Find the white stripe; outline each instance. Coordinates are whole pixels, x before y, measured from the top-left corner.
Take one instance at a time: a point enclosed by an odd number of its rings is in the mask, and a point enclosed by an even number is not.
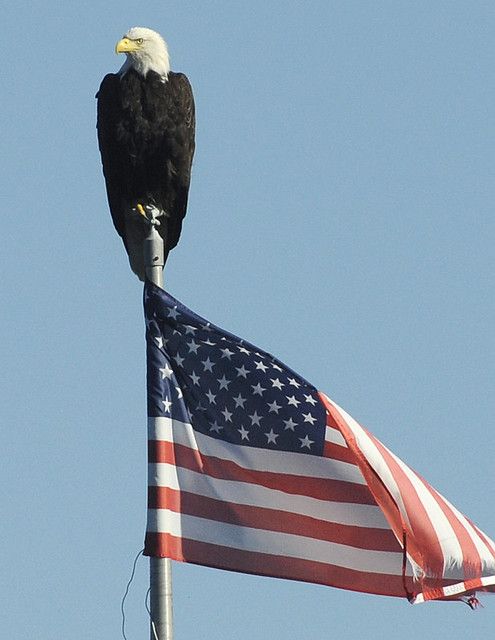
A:
[[[174,536],[239,550],[262,553],[291,558],[295,558],[329,564],[359,571],[396,575],[402,575],[402,553],[363,550],[340,544],[308,538],[301,536],[268,531],[217,522],[160,509],[148,511],[148,531],[170,534]]]
[[[495,561],[487,545],[475,529],[462,513],[457,510],[450,502],[435,490],[433,490],[445,503],[452,511],[453,515],[458,519],[460,523],[466,530],[468,535],[474,544],[479,555],[482,565],[482,573],[495,573]],[[469,579],[468,575],[465,579]],[[490,539],[486,537],[488,541]]]
[[[443,577],[448,578],[464,578],[462,564],[463,556],[461,546],[449,521],[434,498],[417,475],[394,454],[383,445],[382,445],[408,478],[419,500],[422,504],[433,529],[441,549],[443,558]],[[373,441],[357,422],[344,410],[332,402],[341,414],[352,431],[358,446],[363,452],[368,462],[379,476],[387,487],[400,509],[403,518],[411,527],[400,489],[389,467]]]
[[[433,529],[443,555],[443,577],[448,578],[458,578],[463,577],[462,561],[463,557],[461,546],[449,521],[438,504],[419,477],[399,458],[383,445],[382,445],[408,478],[419,500],[422,504]],[[400,490],[387,464],[371,439],[357,422],[343,410],[339,406],[338,411],[343,412],[348,425],[352,430],[358,445],[365,455],[368,461],[385,484],[398,504],[406,522],[408,521],[407,513]]]
[[[205,435],[194,430],[190,424],[167,418],[148,418],[148,436],[150,440],[155,440],[173,442],[200,451],[202,455],[213,457],[234,462],[245,469],[278,473],[288,473],[299,476],[337,480],[365,485],[365,480],[357,465],[312,455],[282,451],[275,451],[252,447],[232,444]]]
[[[446,596],[461,595],[465,592],[465,582],[459,582],[459,583],[452,585],[447,586],[442,589],[442,593]],[[487,587],[495,585],[495,576],[486,576],[488,577],[481,578],[480,581],[483,587]],[[425,602],[425,596],[422,592],[415,597],[413,601],[414,604],[419,604]]]
[[[486,543],[488,547],[492,552],[494,555],[495,553],[495,542],[480,530],[477,526],[473,524],[474,529],[480,537],[484,537],[485,540],[486,538]]]
[[[328,401],[335,407],[340,414],[355,437],[357,445],[364,455],[367,461],[386,487],[396,503],[404,521],[410,526],[408,515],[405,507],[399,487],[392,473],[383,457],[373,441],[355,419],[337,404],[325,396]]]
[[[464,578],[463,565],[463,554],[461,545],[450,522],[428,489],[432,489],[436,494],[440,495],[424,481],[399,458],[383,445],[382,445],[409,479],[417,495],[418,499],[423,505],[434,530],[444,558],[444,568],[443,577],[447,579],[451,578],[455,579]],[[343,409],[327,397],[328,401],[339,411],[356,439],[356,443],[363,452],[368,462],[377,473],[395,499],[407,523],[408,519],[401,493],[392,473],[373,441],[356,421]],[[440,496],[451,509],[453,513],[464,527],[471,538],[484,564],[484,573],[495,571],[495,562],[489,551],[488,546],[493,543],[489,538],[487,544],[477,535],[476,531],[465,517],[442,496]],[[462,591],[463,582],[456,586]],[[416,601],[421,601],[419,597]]]
[[[339,431],[334,428],[326,426],[326,430],[325,441],[347,448],[347,444],[343,436]]]
[[[298,495],[289,495],[281,491],[247,483],[213,478],[201,473],[163,463],[149,465],[149,486],[160,486],[191,493],[226,502],[278,510],[310,517],[326,522],[351,526],[391,530],[379,506],[331,502]]]
[[[444,564],[443,577],[449,579],[464,578],[463,565],[463,554],[461,546],[453,528],[451,524],[439,505],[434,498],[423,481],[401,460],[391,452],[390,453],[410,481],[417,495],[425,510],[429,520],[435,532],[436,537],[442,552]]]

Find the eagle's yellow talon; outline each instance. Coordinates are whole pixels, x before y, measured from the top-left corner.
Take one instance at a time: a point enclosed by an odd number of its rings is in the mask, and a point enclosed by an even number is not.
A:
[[[139,202],[136,206],[136,210],[144,217],[147,218],[145,210],[142,204],[140,203]]]

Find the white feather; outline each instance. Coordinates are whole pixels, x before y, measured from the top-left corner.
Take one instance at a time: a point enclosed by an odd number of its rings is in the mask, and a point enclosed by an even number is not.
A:
[[[124,64],[119,71],[120,76],[124,74],[132,68],[145,77],[149,71],[154,71],[163,78],[164,82],[166,80],[170,71],[170,63],[167,45],[165,41],[160,34],[150,29],[142,27],[133,27],[123,36],[132,40],[142,39],[142,43],[137,51],[126,53],[127,58]]]

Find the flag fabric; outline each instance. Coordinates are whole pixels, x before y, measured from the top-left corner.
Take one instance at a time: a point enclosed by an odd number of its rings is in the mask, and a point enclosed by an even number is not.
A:
[[[160,288],[148,282],[145,286],[149,436],[148,516],[144,554],[235,571],[323,584],[362,592],[408,598],[412,602],[439,599],[462,599],[473,605],[476,591],[495,591],[495,543],[333,401],[270,354],[204,320]]]

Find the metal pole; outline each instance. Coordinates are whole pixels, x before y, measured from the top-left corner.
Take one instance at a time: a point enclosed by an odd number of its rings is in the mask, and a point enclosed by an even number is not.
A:
[[[167,558],[158,558],[150,557],[150,610],[151,614],[150,633],[151,640],[172,640],[173,636],[172,601],[171,560]]]
[[[160,558],[150,557],[150,611],[151,615],[150,630],[150,640],[173,640],[172,593],[171,561],[167,558]],[[147,278],[156,285],[163,289],[164,243],[156,227],[161,223],[156,219],[161,213],[151,207],[146,207],[150,215],[149,221],[150,225],[148,234],[144,242],[144,259]]]
[[[149,208],[150,216],[148,220],[149,230],[148,234],[144,241],[144,261],[146,272],[146,277],[153,283],[163,289],[164,246],[162,238],[158,232],[156,227],[161,223],[157,218],[157,210]]]

